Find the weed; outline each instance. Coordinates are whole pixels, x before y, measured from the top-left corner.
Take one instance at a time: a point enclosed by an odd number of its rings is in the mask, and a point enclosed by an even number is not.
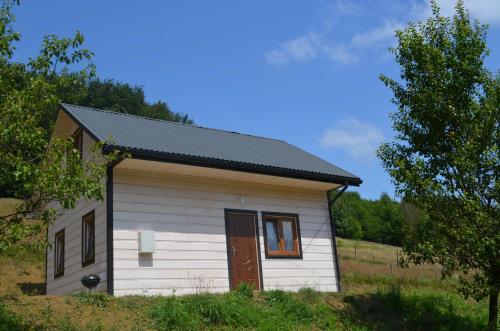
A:
[[[321,293],[318,291],[312,288],[306,287],[299,289],[298,293],[299,299],[309,303],[314,303],[318,302],[321,298]]]
[[[0,331],[21,330],[25,328],[25,326],[21,318],[13,314],[9,309],[5,307],[3,303],[0,302]]]
[[[336,312],[331,307],[326,304],[320,304],[315,307],[314,312],[314,318],[316,322],[317,327],[322,330],[331,330],[336,329],[336,327],[339,323],[338,317]]]
[[[235,291],[242,296],[248,298],[252,298],[255,289],[254,285],[249,284],[244,282],[241,282],[237,287]]]
[[[186,297],[185,302],[189,310],[198,314],[206,324],[213,325],[223,325],[244,326],[249,324],[253,318],[251,309],[248,309],[248,302],[237,293],[231,293],[223,295],[205,294]]]
[[[126,309],[138,309],[143,307],[144,305],[144,298],[146,297],[131,295],[133,296],[128,296],[120,297],[115,299],[118,306],[118,307]]]
[[[189,313],[185,306],[180,302],[178,298],[172,296],[162,299],[160,303],[154,306],[152,310],[152,316],[155,321],[155,326],[160,330],[182,330],[191,331],[200,330],[201,322],[197,317]]]
[[[74,293],[73,297],[76,301],[78,304],[82,304],[95,306],[100,308],[104,308],[107,307],[109,301],[109,297],[107,294],[100,292],[89,293],[87,292],[79,292],[75,294]]]
[[[280,290],[269,290],[271,291],[264,292],[263,296],[268,304],[273,308],[277,310],[292,320],[306,322],[310,322],[313,317],[313,312],[310,305],[305,302],[298,299],[297,296],[291,293]]]
[[[57,330],[77,331],[80,329],[72,322],[72,318],[68,315],[66,315],[61,318],[55,321],[53,328]]]

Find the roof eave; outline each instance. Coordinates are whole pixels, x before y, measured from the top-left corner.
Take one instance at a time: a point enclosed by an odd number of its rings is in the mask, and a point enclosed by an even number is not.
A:
[[[162,162],[166,162],[228,170],[247,172],[268,175],[307,180],[351,186],[359,186],[362,182],[361,178],[339,176],[296,170],[287,168],[283,168],[232,161],[210,158],[199,157],[182,154],[167,153],[148,150],[136,149],[113,145],[106,144],[102,147],[104,153],[114,150],[130,154],[132,158],[146,160]]]
[[[91,137],[96,141],[99,142],[104,141],[100,138],[85,125],[68,110],[65,108],[65,104],[60,102],[59,107],[59,111],[63,111],[66,114],[76,123]]]

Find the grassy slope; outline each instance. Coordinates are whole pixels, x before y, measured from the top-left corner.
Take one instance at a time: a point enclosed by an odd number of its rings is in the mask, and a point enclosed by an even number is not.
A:
[[[88,295],[48,296],[25,293],[37,289],[37,283],[44,282],[44,252],[25,252],[15,251],[0,255],[0,330],[31,329],[46,329],[75,330],[84,328],[89,330],[112,329],[116,330],[179,329],[284,329],[399,330],[403,329],[414,330],[472,330],[484,328],[487,317],[487,307],[484,302],[478,303],[463,300],[453,292],[454,283],[450,281],[443,282],[438,277],[439,271],[432,266],[414,267],[403,269],[396,266],[398,248],[379,244],[338,239],[338,244],[343,280],[343,293],[317,293],[313,291],[304,291],[298,294],[286,294],[272,291],[248,296],[248,292],[243,290],[229,295],[201,295],[178,298],[140,297],[111,298],[105,295]],[[25,294],[19,287],[23,284]]]

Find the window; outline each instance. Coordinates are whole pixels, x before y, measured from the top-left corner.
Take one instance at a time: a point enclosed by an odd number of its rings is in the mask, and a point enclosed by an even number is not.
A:
[[[74,132],[72,136],[73,142],[73,147],[80,152],[80,157],[82,157],[83,147],[83,132],[81,128],[79,128]]]
[[[82,217],[82,267],[86,266],[95,262],[95,211],[93,210]]]
[[[54,278],[56,278],[60,277],[64,275],[64,264],[65,256],[64,258],[65,244],[65,231],[66,230],[62,229],[55,234],[54,253]]]
[[[265,249],[266,258],[302,258],[302,253],[298,215],[294,214],[275,213],[263,212],[262,215],[264,235]]]

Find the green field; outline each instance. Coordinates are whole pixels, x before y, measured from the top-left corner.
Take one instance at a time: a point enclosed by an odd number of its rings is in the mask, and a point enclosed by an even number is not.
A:
[[[46,296],[40,293],[44,279],[44,251],[13,251],[0,255],[0,330],[236,330],[467,330],[480,330],[486,328],[487,314],[487,303],[466,301],[454,292],[454,281],[441,281],[439,269],[432,266],[411,267],[406,269],[397,268],[398,247],[338,238],[337,242],[341,264],[343,292],[339,293],[319,293],[312,289],[304,289],[297,293],[289,293],[278,291],[253,292],[245,287],[231,293],[222,295],[201,294],[182,297],[147,297],[137,296],[116,298],[101,294],[89,295],[84,293],[64,296]]]

